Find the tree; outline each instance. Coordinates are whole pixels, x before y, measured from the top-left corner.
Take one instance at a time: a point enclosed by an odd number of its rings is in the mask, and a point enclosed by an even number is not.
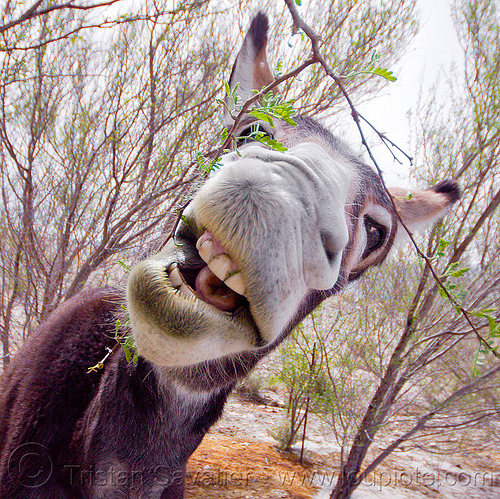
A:
[[[0,215],[1,305],[1,332],[4,365],[8,362],[14,338],[25,338],[58,304],[89,284],[119,283],[117,259],[130,261],[164,241],[169,218],[174,218],[204,174],[198,168],[200,156],[212,157],[221,146],[213,132],[218,107],[214,98],[221,92],[237,34],[220,27],[228,12],[200,1],[192,3],[146,2],[137,13],[107,17],[99,8],[114,6],[119,2],[75,4],[36,0],[31,7],[7,3],[1,19],[0,137],[2,204]],[[500,50],[498,17],[493,1],[461,2],[455,9],[455,19],[467,58],[464,75],[453,75],[454,98],[450,106],[437,106],[437,96],[414,116],[422,140],[416,154],[432,167],[415,169],[428,180],[451,175],[460,180],[465,192],[459,208],[425,239],[417,241],[417,258],[393,262],[392,289],[381,288],[374,273],[367,281],[380,299],[361,309],[360,319],[336,321],[335,327],[349,328],[343,348],[333,349],[336,335],[326,334],[313,349],[313,358],[306,363],[314,374],[320,372],[323,400],[308,398],[319,407],[334,407],[332,425],[345,451],[341,475],[331,497],[346,499],[369,472],[400,444],[418,434],[447,431],[487,421],[499,413],[498,394],[494,383],[500,371],[498,356],[499,221],[496,215],[500,197],[496,179],[499,168],[498,88]],[[335,120],[334,111],[348,105],[361,131],[361,119],[353,104],[374,95],[387,80],[372,76],[397,61],[416,28],[414,3],[395,0],[383,3],[351,0],[298,11],[294,3],[285,1],[294,21],[294,43],[276,69],[286,74],[298,66],[310,40],[314,54],[299,80],[287,78],[280,87],[285,98],[295,98],[298,110]],[[425,409],[407,422],[407,431],[388,446],[373,462],[366,463],[366,454],[381,428],[400,414],[409,393],[422,395]],[[345,418],[346,389],[353,402],[359,385],[339,383],[338,373],[355,371],[342,360],[353,357],[373,381],[363,416],[357,420],[353,411]],[[274,43],[283,38],[288,22],[283,7],[271,6],[276,31],[270,41],[271,58],[284,50]],[[245,3],[230,10],[236,26],[247,25],[250,10]],[[401,280],[402,269],[411,264],[412,280]],[[338,351],[336,372],[325,363]],[[318,385],[310,375],[307,383],[316,390]],[[378,334],[367,342],[367,329]],[[426,390],[432,381],[440,390]],[[308,26],[320,26],[317,34]]]
[[[7,2],[0,23],[0,137],[2,204],[0,213],[1,313],[0,331],[5,365],[15,342],[26,337],[58,304],[86,286],[119,281],[117,259],[130,261],[162,243],[169,225],[204,174],[198,167],[200,156],[212,157],[221,146],[213,132],[218,107],[215,98],[221,91],[238,33],[222,28],[229,15],[237,26],[247,25],[250,8],[246,2],[228,10],[202,2],[145,2],[136,13],[107,17],[103,7],[129,6],[124,2],[66,4],[37,0],[29,7]],[[374,288],[370,307],[362,307],[358,319],[335,319],[336,335],[325,334],[312,350],[313,357],[305,363],[314,375],[321,373],[322,398],[305,398],[320,407],[331,409],[331,423],[345,452],[340,477],[331,497],[347,499],[363,478],[401,443],[422,434],[447,431],[485,422],[498,415],[498,321],[500,231],[497,213],[500,197],[497,178],[499,171],[499,24],[493,0],[463,1],[455,7],[455,21],[465,49],[465,75],[453,75],[451,105],[439,107],[436,96],[414,116],[421,140],[416,156],[432,167],[415,169],[415,180],[453,176],[461,181],[465,193],[458,209],[426,238],[418,241],[417,257],[393,262],[390,289],[382,288],[374,273],[361,286]],[[416,28],[414,2],[323,2],[301,10],[288,0],[296,34],[276,70],[285,74],[297,67],[312,40],[312,61],[297,79],[287,78],[280,87],[285,98],[295,98],[297,109],[335,121],[334,111],[347,105],[361,130],[361,119],[353,104],[376,94],[389,74],[378,69],[395,65]],[[421,397],[424,410],[407,421],[407,430],[370,463],[366,463],[367,452],[382,426],[391,424],[407,404],[407,393]],[[282,6],[269,7],[275,32],[270,38],[271,58],[277,60],[289,21]],[[351,356],[373,384],[338,383],[354,373]],[[365,399],[354,395],[360,390],[368,392],[364,414],[356,420],[356,411],[344,409]],[[317,391],[319,378],[310,376],[307,385]],[[400,279],[410,264],[412,279]],[[332,348],[340,336],[345,340],[341,348]],[[337,359],[334,371],[327,359]],[[319,26],[317,34],[308,26]]]
[[[215,111],[213,82],[207,77],[218,63],[209,56],[210,49],[204,41],[192,48],[190,56],[181,62],[171,57],[177,47],[188,43],[188,30],[203,23],[206,15],[202,8],[194,12],[186,11],[153,11],[143,23],[123,23],[107,42],[106,50],[98,50],[96,34],[65,38],[68,24],[85,22],[74,11],[45,14],[4,33],[5,46],[17,46],[19,39],[34,49],[5,50],[2,62],[0,137],[2,144],[2,232],[5,236],[2,252],[2,338],[5,356],[9,355],[9,340],[13,324],[25,336],[63,300],[78,292],[93,273],[96,284],[103,281],[109,257],[134,246],[143,247],[169,212],[197,174],[189,170],[187,148],[198,149],[204,140],[196,133]],[[176,23],[178,34],[170,31],[171,23]],[[200,77],[192,84],[187,83],[195,74]],[[164,49],[168,38],[172,41],[168,51]],[[166,94],[173,89],[175,94],[167,99]],[[43,43],[49,35],[54,42]],[[134,54],[128,47],[134,43]]]

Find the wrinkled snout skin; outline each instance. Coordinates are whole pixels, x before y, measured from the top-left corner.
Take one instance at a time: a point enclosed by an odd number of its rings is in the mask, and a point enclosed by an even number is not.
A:
[[[135,339],[140,353],[160,365],[187,365],[265,346],[273,342],[294,319],[302,301],[310,290],[328,290],[334,287],[338,279],[343,250],[348,242],[345,206],[351,180],[347,168],[335,160],[317,143],[303,143],[283,153],[265,149],[259,146],[249,146],[223,157],[223,166],[213,172],[197,193],[185,213],[192,231],[199,237],[207,230],[214,234],[240,268],[245,285],[249,311],[230,316],[199,300],[187,300],[170,291],[164,270],[174,261],[185,261],[194,258],[192,244],[167,245],[164,251],[141,263],[132,270],[128,290],[129,310]]]
[[[349,183],[348,174],[341,165],[334,165],[331,157],[318,144],[306,143],[281,153],[254,146],[243,150],[241,159],[236,153],[226,156],[223,169],[214,174],[200,190],[192,203],[198,229],[210,228],[239,264],[248,288],[247,296],[252,314],[262,337],[267,342],[272,342],[286,325],[309,289],[331,289],[337,281],[343,249],[349,240],[344,210]],[[329,243],[331,254],[329,259],[324,249],[325,241]]]

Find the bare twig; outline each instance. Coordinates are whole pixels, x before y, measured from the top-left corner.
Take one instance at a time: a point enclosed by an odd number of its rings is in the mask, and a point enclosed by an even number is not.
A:
[[[358,113],[358,115],[378,136],[381,141],[387,148],[391,154],[394,160],[401,164],[402,163],[393,151],[392,148],[396,149],[398,151],[405,156],[411,165],[413,164],[413,158],[390,139],[384,134],[378,131],[378,129],[369,121],[365,117]]]
[[[23,46],[18,44],[14,46],[0,46],[0,52],[5,52],[20,51],[25,52],[39,49],[53,43],[70,38],[80,32],[88,29],[103,28],[111,28],[120,25],[140,21],[146,21],[152,18],[150,16],[136,16],[119,19],[104,21],[102,23],[86,24],[77,27],[59,36],[53,38],[49,38],[36,44]],[[26,82],[26,79],[22,80]],[[120,1],[122,0],[115,0]]]
[[[122,0],[111,0],[95,4],[87,5],[83,5],[77,4],[71,1],[65,3],[52,5],[52,6],[40,9],[39,8],[43,2],[43,0],[37,0],[31,7],[18,18],[4,25],[0,26],[0,34],[5,32],[10,29],[31,19],[37,18],[58,10],[64,10],[68,9],[85,11],[92,10],[97,8],[110,6]]]
[[[413,435],[426,427],[426,423],[454,402],[477,389],[481,385],[493,378],[500,373],[500,366],[496,366],[481,376],[460,389],[455,391],[434,409],[421,417],[413,427],[385,448],[383,452],[371,463],[365,469],[356,479],[356,485],[359,485],[367,475],[371,472],[392,452],[402,443],[411,438]]]

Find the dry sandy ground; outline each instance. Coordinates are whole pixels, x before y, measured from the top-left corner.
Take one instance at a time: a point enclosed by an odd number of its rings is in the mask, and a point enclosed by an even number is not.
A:
[[[313,418],[306,442],[306,465],[299,464],[297,456],[279,452],[275,447],[275,442],[267,433],[267,429],[282,416],[282,408],[245,401],[235,394],[229,401],[223,418],[210,432],[189,462],[186,496],[191,499],[253,498],[274,499],[302,499],[307,498],[328,499],[335,480],[339,455],[337,447],[326,440]],[[470,454],[441,455],[434,449],[427,450],[396,451],[354,492],[353,499],[422,499],[426,498],[447,499],[500,499],[500,451],[482,450]]]

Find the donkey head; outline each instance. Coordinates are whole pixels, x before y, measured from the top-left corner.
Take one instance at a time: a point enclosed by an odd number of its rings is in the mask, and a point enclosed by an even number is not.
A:
[[[223,156],[221,167],[213,172],[191,202],[175,235],[160,253],[136,265],[130,274],[127,298],[133,333],[139,352],[148,359],[162,366],[190,365],[242,352],[266,350],[277,344],[311,311],[325,298],[340,291],[347,283],[357,278],[369,267],[380,264],[389,252],[399,228],[393,206],[377,175],[343,144],[314,120],[296,116],[297,127],[276,121],[274,130],[248,115],[237,128],[236,135],[243,144],[237,152]],[[259,89],[273,81],[266,57],[268,19],[260,13],[254,19],[233,68],[230,85],[244,102],[251,94],[252,89]],[[440,218],[460,195],[455,181],[446,180],[424,191],[413,191],[411,198],[406,191],[394,190],[393,195],[399,212],[410,229],[428,225]],[[251,142],[251,133],[257,126],[288,147],[287,152],[278,152]]]

